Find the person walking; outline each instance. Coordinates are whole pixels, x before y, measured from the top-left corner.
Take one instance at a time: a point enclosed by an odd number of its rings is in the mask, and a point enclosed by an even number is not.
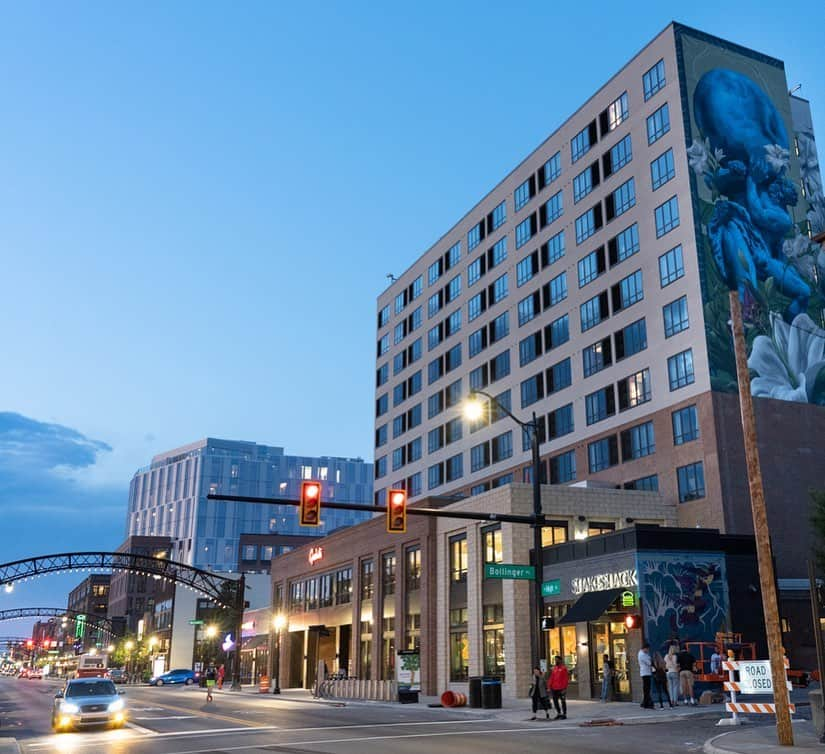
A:
[[[676,645],[671,645],[665,657],[666,676],[668,685],[669,698],[673,707],[678,703],[680,688],[680,671],[677,656],[677,649]]]
[[[221,664],[217,671],[217,686],[219,690],[222,690],[223,685],[225,677],[225,665]]]
[[[606,703],[612,701],[613,693],[613,684],[614,672],[613,663],[608,654],[603,654],[603,661],[602,670],[603,676],[601,694],[601,702]]]
[[[207,692],[206,701],[211,703],[213,700],[213,694],[212,696],[213,689],[216,684],[217,672],[213,665],[210,664],[205,674]]]
[[[673,702],[669,695],[667,677],[667,671],[664,659],[659,652],[655,652],[653,659],[653,682],[654,692],[659,700],[660,709],[664,709],[663,698],[667,700],[670,708],[674,707]],[[655,704],[655,699],[651,699]]]
[[[549,702],[546,677],[539,667],[533,667],[533,682],[530,688],[530,696],[532,703],[532,708],[533,716],[529,719],[533,720],[537,720],[537,713],[539,709],[545,710],[546,719],[549,719]]]
[[[696,705],[696,700],[694,697],[694,669],[696,662],[695,657],[684,646],[677,656],[677,660],[679,667],[680,689],[685,705]]]
[[[653,709],[654,707],[651,696],[652,668],[652,659],[650,653],[650,647],[649,643],[645,642],[639,652],[637,657],[639,666],[640,675],[642,679],[643,689],[643,700],[640,706],[646,709]]]
[[[561,656],[556,656],[554,665],[550,674],[549,685],[556,714],[554,720],[567,719],[566,691],[569,685],[569,673],[567,668],[564,664]]]

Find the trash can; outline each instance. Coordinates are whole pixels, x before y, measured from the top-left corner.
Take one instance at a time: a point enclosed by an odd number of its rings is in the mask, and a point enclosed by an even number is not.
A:
[[[469,707],[474,708],[482,708],[482,677],[471,677],[469,680]]]
[[[502,702],[501,681],[496,677],[483,677],[481,683],[481,688],[482,708],[487,709],[498,709],[502,707]]]

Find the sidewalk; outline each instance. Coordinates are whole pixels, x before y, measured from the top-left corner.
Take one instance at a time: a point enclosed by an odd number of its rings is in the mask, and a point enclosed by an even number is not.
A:
[[[814,731],[812,721],[800,720],[793,723],[794,745],[792,749],[778,744],[775,725],[743,726],[717,736],[706,742],[703,748],[705,754],[781,754],[786,754],[790,751],[799,752],[817,752],[821,754],[825,750],[825,746],[819,743]]]

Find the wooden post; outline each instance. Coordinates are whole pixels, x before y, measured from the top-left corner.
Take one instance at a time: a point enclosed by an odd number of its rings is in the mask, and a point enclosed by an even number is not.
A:
[[[793,733],[790,714],[789,696],[786,690],[786,675],[778,609],[778,604],[760,462],[759,457],[741,306],[738,291],[733,289],[729,293],[740,407],[755,539],[769,657],[772,674],[778,741],[780,745],[793,746]]]

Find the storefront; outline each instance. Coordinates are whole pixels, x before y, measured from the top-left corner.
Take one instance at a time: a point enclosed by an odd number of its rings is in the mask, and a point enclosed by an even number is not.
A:
[[[761,602],[755,586],[759,584],[753,537],[719,535],[719,531],[636,526],[622,531],[544,548],[544,586],[546,614],[554,619],[546,635],[549,662],[561,655],[571,674],[570,697],[586,699],[601,696],[604,658],[607,654],[615,669],[612,699],[620,701],[640,700],[641,692],[637,655],[643,641],[649,641],[652,653],[664,655],[672,642],[713,642],[718,632],[741,632],[748,641],[764,642],[759,620]],[[628,629],[628,617],[637,617],[641,629]]]

